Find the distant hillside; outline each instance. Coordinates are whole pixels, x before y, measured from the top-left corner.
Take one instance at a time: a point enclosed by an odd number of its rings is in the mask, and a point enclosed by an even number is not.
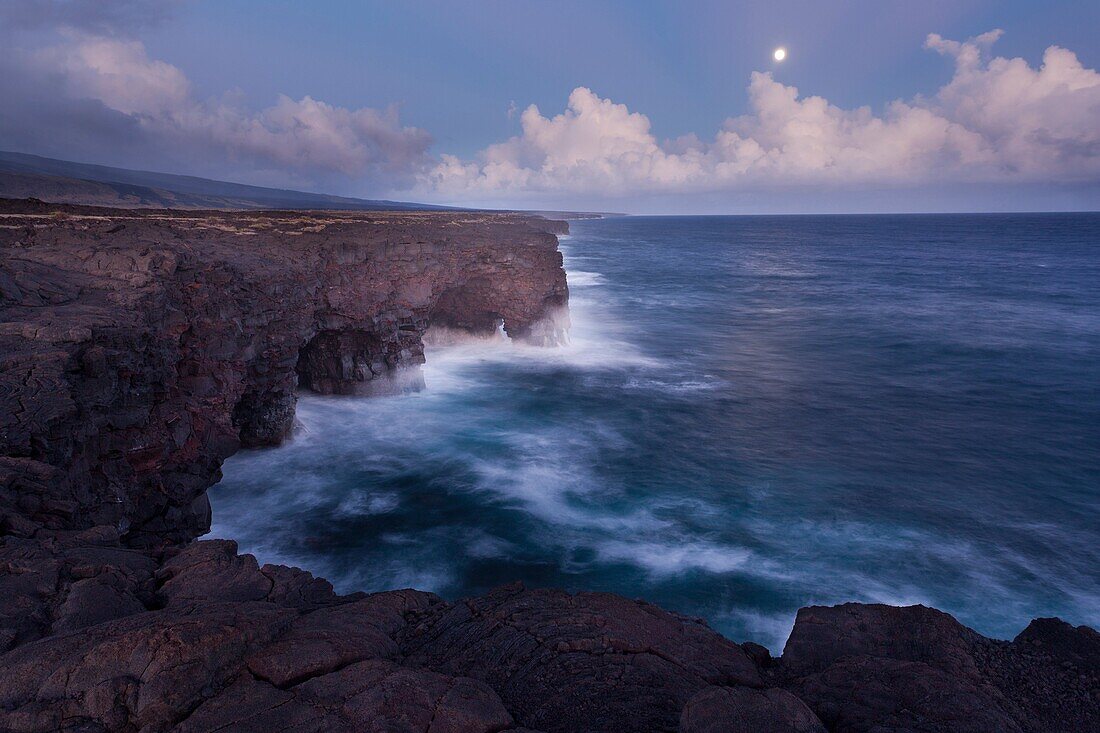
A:
[[[125,169],[66,161],[19,153],[0,151],[0,198],[36,198],[50,202],[136,208],[219,209],[312,209],[337,210],[455,210],[451,207],[383,200],[368,200],[247,185],[188,176]]]

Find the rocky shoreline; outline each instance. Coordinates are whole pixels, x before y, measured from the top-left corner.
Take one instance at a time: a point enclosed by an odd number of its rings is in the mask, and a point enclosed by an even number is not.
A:
[[[750,642],[734,644],[696,620],[618,596],[505,586],[484,596],[452,603],[416,590],[338,596],[327,582],[295,568],[262,565],[228,541],[195,541],[210,525],[206,490],[219,479],[221,462],[241,447],[278,444],[291,430],[298,388],[333,394],[372,393],[415,385],[429,325],[480,333],[503,327],[512,338],[552,342],[564,322],[568,291],[555,236],[567,225],[530,215],[467,212],[227,212],[129,211],[0,199],[0,731],[434,731],[1100,731],[1100,634],[1053,619],[1035,619],[1013,642],[987,639],[935,609],[856,604],[802,609],[781,658]]]

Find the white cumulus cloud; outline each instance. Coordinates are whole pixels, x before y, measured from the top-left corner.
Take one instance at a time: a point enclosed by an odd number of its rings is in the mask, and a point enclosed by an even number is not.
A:
[[[954,59],[954,77],[932,96],[893,102],[879,115],[867,107],[843,109],[818,96],[801,96],[795,87],[777,82],[769,73],[753,73],[748,87],[749,114],[728,119],[709,141],[690,136],[672,141],[657,140],[646,117],[580,86],[571,93],[565,111],[548,118],[533,104],[521,114],[522,134],[487,148],[472,161],[446,155],[419,179],[421,188],[466,201],[504,195],[587,193],[608,197],[829,184],[845,186],[989,183],[1096,182],[1100,177],[1100,74],[1083,66],[1072,52],[1055,46],[1048,48],[1038,69],[1023,60],[990,56],[989,49],[1001,32],[994,31],[962,43],[930,35],[925,46]]]
[[[563,111],[549,116],[534,105],[508,112],[519,116],[521,133],[467,158],[432,151],[429,132],[402,124],[396,108],[346,108],[307,96],[296,99],[280,95],[266,109],[250,109],[239,92],[204,98],[180,68],[155,58],[120,19],[132,8],[138,26],[154,21],[163,6],[143,0],[123,0],[94,8],[67,0],[36,0],[0,14],[0,140],[9,148],[130,167],[148,167],[251,182],[482,205],[585,208],[623,203],[625,207],[727,210],[732,200],[759,211],[789,195],[794,208],[846,190],[859,192],[865,202],[885,191],[935,191],[937,207],[955,195],[1006,186],[1030,187],[1045,195],[1077,187],[1083,197],[1057,200],[1054,205],[1091,207],[1100,185],[1100,75],[1065,48],[1050,46],[1037,67],[1020,58],[1000,58],[991,52],[1000,30],[960,42],[929,34],[924,47],[953,60],[951,80],[930,94],[891,102],[880,110],[843,108],[756,71],[749,78],[747,114],[728,118],[712,135],[659,140],[648,117],[582,86],[573,90]],[[897,198],[876,204],[893,209],[907,200]]]
[[[67,97],[96,99],[108,107],[124,114],[152,117],[168,116],[182,111],[193,105],[190,82],[182,71],[168,63],[150,59],[141,41],[89,36],[69,30],[65,35],[68,43],[43,49],[34,56],[35,64],[42,73],[57,76]]]
[[[236,164],[239,175],[253,169],[304,182],[336,176],[389,189],[408,187],[414,174],[433,164],[427,153],[433,138],[424,130],[402,125],[395,106],[384,109],[339,107],[306,96],[296,100],[281,94],[272,106],[256,111],[248,109],[231,93],[216,98],[200,99],[183,70],[149,56],[142,42],[124,37],[91,34],[70,27],[61,31],[64,42],[2,59],[9,78],[24,80],[9,96],[20,100],[19,108],[40,116],[43,108],[51,109],[49,118],[35,121],[20,118],[9,124],[26,137],[37,128],[79,122],[78,117],[90,117],[89,102],[99,106],[94,118],[105,137],[125,137],[170,156],[211,161],[222,159]]]

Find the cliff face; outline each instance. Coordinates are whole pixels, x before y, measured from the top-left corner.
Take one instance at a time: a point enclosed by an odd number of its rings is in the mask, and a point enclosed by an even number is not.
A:
[[[187,542],[209,525],[205,490],[217,480],[221,461],[240,446],[277,444],[292,427],[296,389],[348,395],[415,387],[429,324],[480,332],[502,326],[515,338],[554,340],[568,295],[551,221],[501,214],[140,213],[0,201],[0,731],[565,731],[1100,731],[1100,635],[1053,619],[1035,620],[1013,643],[986,639],[935,609],[852,604],[802,609],[781,659],[754,643],[734,644],[696,620],[613,595],[502,587],[485,596],[452,603],[415,590],[337,596],[327,582],[298,569],[259,564],[228,541]]]
[[[553,338],[545,327],[567,303],[566,279],[551,230],[560,223],[502,214],[210,214],[151,213],[9,204],[0,229],[2,320],[0,327],[0,436],[2,451],[0,503],[24,519],[53,529],[81,529],[99,525],[117,526],[131,545],[150,545],[195,537],[210,526],[205,490],[219,478],[219,464],[239,447],[277,444],[293,426],[296,385],[331,395],[415,387],[428,323],[475,330],[494,330],[500,322],[513,338]]]

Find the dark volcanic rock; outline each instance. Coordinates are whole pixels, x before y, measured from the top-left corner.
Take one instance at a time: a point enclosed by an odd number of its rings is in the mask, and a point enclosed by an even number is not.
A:
[[[683,709],[680,720],[680,733],[825,733],[825,727],[813,712],[796,696],[780,688],[756,689],[744,687],[715,687],[706,688],[691,698]]]
[[[1100,633],[1090,627],[1082,626],[1075,627],[1057,618],[1040,618],[1032,621],[1014,640],[1014,646],[1031,651],[1036,654],[1043,654],[1064,660],[1085,672],[1100,673]]]
[[[13,648],[0,656],[0,731],[115,730],[501,731],[520,725],[544,731],[950,731],[1078,731],[1095,729],[1098,705],[1093,631],[1044,619],[1011,643],[987,640],[932,609],[855,605],[806,609],[797,622],[788,659],[767,660],[761,669],[744,650],[694,620],[612,595],[503,587],[481,598],[450,604],[433,595],[410,590],[340,596],[325,582],[297,569],[260,565],[226,541],[194,542],[160,560],[119,546],[108,530],[77,533],[44,533],[35,540],[5,538],[4,602],[21,598],[34,622],[20,626],[11,606],[4,607]],[[90,579],[110,594],[76,592]]]
[[[1021,729],[994,691],[983,688],[981,682],[953,676],[928,664],[862,656],[843,659],[821,672],[802,679],[791,688],[835,731],[947,731],[975,733],[990,731],[1017,732]]]
[[[229,541],[187,542],[210,525],[205,491],[218,478],[221,461],[239,447],[277,444],[290,432],[298,388],[342,395],[414,387],[428,326],[486,334],[502,325],[511,336],[552,343],[565,323],[566,280],[549,222],[517,215],[472,213],[370,214],[128,212],[0,200],[0,732],[417,731],[791,731],[999,731],[1100,731],[1100,636],[1056,619],[1037,619],[1012,642],[988,640],[938,610],[854,604],[802,609],[781,659],[754,643],[733,644],[697,621],[614,595],[505,587],[455,604],[415,590],[338,596],[329,583],[297,568],[260,564]]]
[[[1100,730],[1100,679],[1096,651],[1096,632],[1086,627],[1075,628],[1057,620],[1037,620],[1012,643],[990,640],[961,625],[949,615],[923,606],[895,607],[882,605],[846,604],[833,607],[801,608],[778,669],[786,687],[804,700],[833,731],[1032,731],[1036,732]]]
[[[369,660],[350,665],[338,671],[313,678],[289,689],[282,689],[242,674],[220,695],[204,703],[176,729],[180,733],[212,733],[225,730],[260,733],[276,730],[307,731],[318,733],[372,731],[391,733],[445,732],[450,733],[488,733],[511,729],[512,719],[493,691],[483,684],[471,679],[454,678],[400,666],[380,660]]]
[[[469,676],[485,681],[498,692],[520,724],[548,731],[595,730],[640,731],[675,730],[682,707],[695,692],[711,684],[763,685],[755,666],[740,648],[697,621],[674,615],[649,604],[600,593],[569,594],[554,590],[526,590],[518,584],[499,589],[483,597],[434,607],[424,619],[404,633],[402,645],[410,662],[447,674]]]
[[[298,729],[324,731],[500,731],[512,726],[512,718],[496,693],[482,682],[455,675],[445,675],[404,664],[397,639],[409,622],[441,602],[436,596],[412,591],[336,596],[327,583],[297,569],[258,565],[251,556],[236,556],[233,542],[195,542],[158,568],[144,567],[144,578],[159,577],[163,583],[149,607],[124,607],[112,618],[82,627],[73,634],[57,629],[0,656],[0,731],[103,730],[190,731]],[[113,555],[90,550],[100,577],[130,566],[129,551],[116,548]],[[60,607],[67,604],[82,580],[73,583]],[[85,610],[102,608],[94,604],[78,606]]]
[[[807,607],[798,612],[795,625],[784,649],[782,663],[785,670],[792,675],[803,675],[824,670],[843,657],[863,655],[929,663],[946,670],[965,675],[975,673],[975,664],[969,650],[980,637],[946,613],[919,605],[902,608],[878,604],[862,604],[850,603],[831,607]]]
[[[293,424],[296,384],[324,393],[348,393],[414,385],[423,356],[423,335],[430,324],[502,323],[510,336],[540,338],[566,304],[567,291],[561,256],[545,220],[510,214],[440,213],[313,213],[139,212],[0,201],[0,456],[0,515],[13,515],[53,530],[114,524],[134,546],[190,539],[208,528],[209,509],[203,492],[217,480],[220,463],[240,446],[272,445],[284,438]]]
[[[154,573],[157,561],[145,554],[118,546],[118,535],[110,527],[84,532],[57,533],[35,540],[6,535],[0,543],[0,651],[47,635],[73,631],[105,621],[142,611],[156,603]]]

